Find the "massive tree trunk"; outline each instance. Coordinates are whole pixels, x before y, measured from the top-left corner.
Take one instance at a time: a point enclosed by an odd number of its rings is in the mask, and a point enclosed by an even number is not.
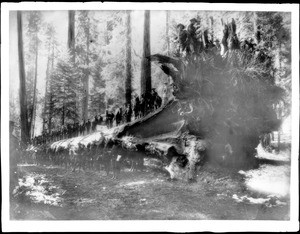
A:
[[[23,37],[22,18],[22,14],[19,10],[17,13],[17,21],[18,45],[19,65],[19,76],[20,84],[19,93],[20,107],[21,135],[21,139],[24,144],[28,143],[29,137],[28,114],[27,110],[27,106],[26,87],[24,62],[23,45]]]
[[[88,110],[89,110],[88,106],[89,96],[89,52],[90,34],[90,26],[89,24],[90,20],[88,16],[88,22],[86,36],[86,48],[87,46],[86,55],[86,66],[87,66],[85,71],[84,86],[84,90],[83,107],[83,118],[86,122],[87,120],[89,115]]]
[[[35,37],[36,42],[35,55],[35,72],[34,85],[33,96],[33,100],[31,114],[30,128],[31,138],[35,137],[34,136],[35,123],[36,109],[36,98],[37,80],[37,76],[38,56],[38,40],[37,31]]]
[[[49,91],[49,109],[48,126],[48,130],[50,134],[52,131],[52,122],[53,108],[54,104],[53,103],[53,95],[52,84],[52,73],[54,69],[54,42],[52,45],[51,66],[51,72],[49,78],[49,82],[50,86]]]
[[[68,13],[68,47],[70,51],[73,64],[75,64],[75,11],[71,10],[69,10]]]
[[[142,61],[141,72],[141,92],[142,94],[148,92],[150,92],[152,87],[151,80],[151,62],[149,59],[150,53],[151,55],[150,42],[150,11],[146,10],[144,14],[144,30],[143,49]]]
[[[127,25],[126,30],[126,69],[125,88],[125,96],[126,104],[131,104],[131,98],[132,90],[131,86],[132,82],[132,77],[131,58],[131,15],[130,17],[131,12],[129,11],[127,11],[127,15],[126,24]]]
[[[44,112],[43,119],[43,132],[47,131],[46,130],[46,118],[47,108],[47,104],[49,97],[48,89],[49,83],[49,79],[50,63],[51,59],[50,52],[50,46],[51,46],[49,42],[48,51],[47,65],[46,70],[46,79],[45,92],[44,101],[44,105],[43,114]]]
[[[71,62],[74,69],[75,69],[76,62],[75,45],[75,11],[71,10],[69,10],[68,13],[68,48],[70,52],[71,58]],[[79,109],[80,104],[79,95],[76,94],[78,93],[75,93],[74,98],[75,102],[74,107],[76,114]],[[64,118],[67,117],[65,116],[67,115],[63,114]],[[76,121],[73,118],[74,122]]]
[[[111,39],[110,32],[113,30],[112,21],[107,21],[106,24],[106,30],[105,41],[106,45],[109,45],[110,39]],[[105,108],[107,111],[108,107],[108,103],[109,97],[108,99],[107,91],[105,91]],[[110,53],[110,51],[107,52]]]

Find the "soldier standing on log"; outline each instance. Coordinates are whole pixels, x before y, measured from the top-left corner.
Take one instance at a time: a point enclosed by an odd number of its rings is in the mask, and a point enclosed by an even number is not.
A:
[[[143,117],[145,114],[146,103],[145,102],[145,96],[146,95],[142,94],[140,104],[140,117]]]
[[[200,44],[198,40],[197,39],[197,31],[200,26],[200,22],[196,19],[194,18],[190,20],[190,24],[189,24],[187,29],[188,39],[188,46],[191,53],[196,54],[194,53],[199,53],[200,49]],[[203,42],[205,46],[205,43],[204,39],[203,37]]]
[[[179,54],[183,54],[186,51],[188,54],[190,51],[188,47],[188,34],[186,30],[184,28],[186,27],[182,24],[178,24],[176,28],[177,28],[177,38],[176,36],[175,41],[179,42],[179,46],[178,51]]]
[[[106,108],[105,119],[105,123],[108,128],[109,128],[109,113],[107,109]]]
[[[96,127],[98,123],[98,119],[97,114],[94,118],[94,121],[92,123],[92,130],[93,132],[96,131]]]
[[[137,119],[140,115],[140,100],[138,96],[136,96],[134,106],[134,111],[135,119]]]
[[[126,120],[127,124],[129,122],[131,122],[132,111],[131,104],[127,104],[126,111],[125,112]]]
[[[89,134],[90,133],[91,125],[90,119],[89,118],[86,124],[87,134]]]

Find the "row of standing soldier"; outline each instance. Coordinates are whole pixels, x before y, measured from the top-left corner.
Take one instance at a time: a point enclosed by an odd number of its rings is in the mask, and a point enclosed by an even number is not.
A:
[[[105,121],[106,126],[109,128],[113,127],[113,122],[115,119],[116,126],[125,123],[131,122],[133,115],[135,119],[140,118],[148,114],[152,111],[160,107],[162,102],[161,97],[157,93],[155,89],[152,89],[151,92],[147,92],[140,97],[136,96],[134,101],[133,108],[131,104],[127,104],[124,109],[120,108],[115,113],[106,110]],[[38,145],[43,144],[55,141],[79,136],[83,136],[95,131],[97,125],[103,124],[103,117],[97,114],[91,122],[89,118],[87,121],[83,120],[79,123],[69,124],[62,126],[61,130],[52,131],[52,133],[45,133],[32,139],[32,145]]]
[[[91,122],[89,118],[87,121],[83,120],[82,119],[81,123],[77,122],[73,124],[71,124],[63,125],[60,130],[55,130],[50,133],[43,133],[42,135],[34,137],[32,140],[32,145],[37,145],[47,143],[54,141],[60,140],[73,137],[82,136],[90,133],[95,131],[98,124],[102,124],[104,118],[100,115],[96,115],[92,121]]]
[[[140,118],[146,115],[160,107],[162,103],[162,100],[154,88],[150,91],[152,92],[147,92],[141,95],[141,97],[137,96],[135,97],[134,102],[133,104],[128,104],[123,108],[121,107],[116,110],[115,115],[114,113],[107,110],[106,113],[106,124],[108,128],[112,128],[114,119],[115,121],[116,126],[121,125],[119,124],[131,122],[133,118],[136,119]]]

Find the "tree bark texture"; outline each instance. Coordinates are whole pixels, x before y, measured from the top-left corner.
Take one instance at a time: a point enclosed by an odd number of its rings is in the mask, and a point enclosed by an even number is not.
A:
[[[131,104],[131,100],[132,88],[131,89],[132,81],[132,76],[131,57],[131,15],[130,11],[127,11],[126,22],[127,27],[126,30],[126,70],[125,89],[125,94],[126,104]]]
[[[152,91],[151,90],[152,85],[151,82],[151,62],[149,58],[150,54],[151,54],[150,39],[150,11],[146,9],[144,16],[144,31],[143,50],[142,60],[141,73],[141,94]]]
[[[49,79],[50,63],[51,59],[50,52],[50,44],[49,42],[48,51],[47,65],[46,70],[46,78],[45,93],[44,104],[44,108],[43,113],[44,111],[43,122],[43,132],[47,131],[46,130],[46,117],[47,107],[47,103],[49,96],[48,89],[49,83]]]
[[[19,66],[19,74],[20,86],[19,90],[20,110],[21,130],[21,139],[24,144],[26,144],[29,139],[29,132],[28,119],[27,106],[26,87],[24,62],[23,43],[23,39],[22,18],[22,13],[18,10],[17,15],[18,45]]]
[[[74,65],[75,63],[75,12],[76,11],[70,10],[68,12],[68,47],[71,53],[72,61]]]
[[[87,120],[89,116],[88,110],[89,110],[88,106],[89,96],[89,50],[90,36],[89,21],[89,17],[88,19],[88,25],[86,39],[86,48],[87,46],[86,53],[86,66],[87,64],[86,72],[84,80],[84,90],[83,107],[83,119],[87,121]]]
[[[30,129],[31,138],[35,137],[34,136],[35,123],[36,109],[36,93],[37,79],[37,75],[38,57],[38,37],[36,32],[35,38],[36,36],[36,40],[35,57],[35,75],[34,82],[33,99],[31,114]]]

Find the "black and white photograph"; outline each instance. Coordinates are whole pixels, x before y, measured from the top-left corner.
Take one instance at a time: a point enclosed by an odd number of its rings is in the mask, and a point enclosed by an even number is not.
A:
[[[299,4],[293,4],[141,3],[48,3],[1,3],[1,117],[2,223],[5,231],[170,231],[175,232],[198,231],[265,231],[299,231]]]

